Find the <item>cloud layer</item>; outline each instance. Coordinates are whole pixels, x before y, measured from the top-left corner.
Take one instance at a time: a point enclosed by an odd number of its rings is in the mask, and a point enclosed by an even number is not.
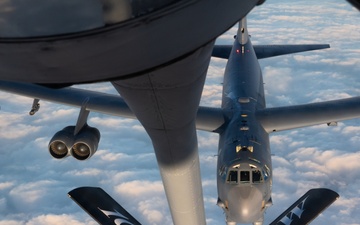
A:
[[[171,219],[151,143],[144,130],[137,121],[108,116],[95,113],[90,113],[89,124],[98,128],[102,135],[98,151],[90,160],[82,162],[69,158],[62,160],[52,159],[46,150],[48,142],[55,133],[66,126],[75,124],[79,110],[41,101],[41,109],[34,117],[28,115],[33,100],[1,92],[0,99],[1,108],[0,115],[0,225],[69,224],[76,225],[97,224],[67,197],[67,192],[76,187],[83,186],[100,186],[108,192],[144,224],[172,224]],[[331,49],[265,59],[260,61],[263,71],[268,107],[314,102],[360,95],[360,34],[359,13],[344,1],[328,0],[321,3],[309,0],[301,1],[269,0],[252,12],[248,18],[248,24],[253,44],[277,44],[330,43]],[[352,120],[339,123],[337,127],[317,126],[278,133],[271,135],[271,146],[273,154],[274,179],[273,192],[273,205],[266,214],[267,224],[310,188],[329,187],[339,192],[341,198],[319,217],[315,223],[324,225],[347,224],[359,224],[360,181],[359,164],[360,120]],[[211,225],[224,224],[224,216],[221,209],[216,206],[217,195],[216,186],[217,135],[198,131],[199,147],[207,222]],[[221,102],[222,80],[226,60],[212,59],[202,97],[201,105],[219,107]],[[221,44],[232,44],[236,28],[232,28],[216,41]],[[115,93],[109,84],[91,84],[85,88]]]

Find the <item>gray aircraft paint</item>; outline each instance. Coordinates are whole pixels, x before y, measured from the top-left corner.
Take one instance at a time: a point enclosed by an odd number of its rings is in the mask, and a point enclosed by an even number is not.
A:
[[[237,146],[243,157],[252,158],[242,162],[249,165],[244,169],[247,170],[251,169],[249,164],[261,167],[255,163],[260,159],[260,162],[265,162],[261,157],[266,156],[266,154],[262,156],[261,154],[250,154],[248,150],[253,147],[266,140],[267,134],[263,131],[268,129],[265,125],[267,121],[270,121],[274,118],[279,118],[273,112],[278,110],[282,112],[285,126],[293,128],[301,125],[302,126],[306,125],[306,123],[297,124],[297,121],[292,121],[288,119],[294,112],[290,110],[288,111],[282,111],[281,108],[266,109],[263,99],[263,94],[261,78],[261,72],[258,66],[254,53],[249,46],[250,42],[245,44],[244,48],[239,49],[239,52],[234,51],[234,54],[238,56],[244,53],[243,62],[238,62],[235,67],[228,67],[225,78],[226,82],[225,81],[223,108],[223,110],[206,108],[200,108],[196,121],[204,121],[214,119],[219,122],[208,121],[208,125],[202,125],[211,131],[214,130],[225,134],[224,126],[221,126],[223,121],[227,121],[229,131],[233,130],[237,132],[241,129],[241,132],[251,131],[256,139],[250,139],[245,136],[238,138],[238,135],[234,136],[230,131],[228,140],[237,142],[239,139],[241,145],[233,145],[232,153],[229,148],[230,156],[224,154],[224,157],[228,157],[221,162],[231,163],[231,157],[235,154]],[[86,99],[86,107],[102,112],[123,116],[133,117],[134,114],[119,96],[114,96],[70,88],[58,90],[51,89],[35,85],[6,82],[3,81],[0,83],[1,89],[41,99],[47,99],[72,105],[83,106],[83,103]],[[296,115],[301,116],[301,113],[309,114],[313,108],[318,108],[317,110],[319,115],[324,115],[327,119],[329,114],[329,109],[334,108],[336,112],[331,119],[337,118],[336,115],[343,114],[350,115],[345,118],[354,118],[358,117],[357,109],[352,106],[359,101],[359,98],[352,98],[350,99],[340,100],[322,103],[311,104],[300,106],[296,106],[300,113]],[[138,106],[130,106],[131,109],[135,111],[135,107],[140,107],[140,113],[135,113],[144,117],[142,119],[146,126],[151,127],[147,124],[149,120],[151,125],[154,118],[144,113],[141,115],[141,111],[142,107],[148,110],[146,105],[150,103],[144,100],[146,99],[141,99],[142,94],[139,97],[130,95],[130,99],[126,100],[132,102],[131,98],[143,101],[145,103]],[[228,82],[233,78],[239,79],[239,77],[233,74],[240,72],[236,70],[239,63],[245,65],[247,69],[242,72],[250,72],[249,74],[255,73],[255,76],[244,77],[244,80],[237,82],[234,79],[232,82]],[[233,118],[240,119],[247,118],[246,122],[249,126],[244,126],[234,123],[229,122],[229,118]],[[228,219],[229,224],[233,224],[231,218],[235,220],[236,214],[245,217],[242,212],[238,212],[235,210],[234,216],[229,214]],[[255,109],[267,116],[258,123],[256,121],[260,114],[254,114]],[[316,117],[308,124],[311,125],[317,123],[324,123],[323,118]],[[153,90],[159,91],[161,85],[162,87],[162,91],[166,91],[166,85],[160,83],[156,83],[160,85]],[[223,196],[219,193],[220,200],[219,204],[224,206],[226,203]],[[152,92],[146,84],[140,88],[145,92]],[[228,192],[238,198],[245,198],[242,196],[238,196],[237,193],[233,193],[230,187]],[[258,190],[262,191],[266,190],[266,186],[264,189],[259,188],[254,190],[253,194],[260,194]],[[226,145],[226,135],[221,138],[220,143]],[[189,154],[197,161],[193,154],[195,150],[190,148]],[[244,109],[244,114],[237,115],[233,113],[240,109],[241,114]],[[242,152],[240,151],[243,146],[245,146],[249,149]],[[179,98],[182,98],[181,94],[172,93]],[[261,224],[261,214],[256,224]],[[248,193],[253,192],[247,188],[243,190]],[[65,94],[69,97],[64,99],[64,95],[58,95],[61,93]],[[206,54],[209,54],[209,49],[204,49]],[[195,116],[196,112],[190,110],[192,115]],[[131,80],[128,85],[124,82],[118,84],[124,86],[124,83],[129,86]],[[259,203],[254,203],[255,208],[259,206]],[[252,146],[245,142],[254,142]],[[121,103],[117,106],[110,106],[117,103]],[[264,129],[260,129],[260,125],[264,125]],[[254,89],[252,90],[250,85],[254,85]],[[159,71],[160,76],[164,71]],[[202,66],[197,68],[201,71]],[[230,64],[232,59],[229,59],[229,66]],[[308,120],[312,118],[307,115]],[[169,121],[166,123],[170,123],[175,121]],[[231,140],[231,136],[236,139]],[[75,92],[79,95],[74,96]],[[192,99],[194,102],[199,100]],[[139,86],[140,82],[135,84]],[[157,122],[152,124],[156,126]],[[155,138],[155,144],[158,139]],[[241,144],[242,141],[247,144]],[[239,159],[235,157],[232,160]],[[174,193],[177,191],[173,188]],[[185,183],[177,183],[182,185]],[[261,208],[263,204],[261,200]],[[180,189],[180,186],[175,187]],[[263,202],[267,205],[268,202]],[[250,221],[250,216],[247,217]],[[237,42],[234,43],[239,46]],[[227,204],[230,206],[229,201]],[[227,75],[229,78],[227,81]],[[150,96],[142,95],[148,97]],[[321,107],[325,105],[326,107]]]
[[[169,205],[174,224],[205,224],[205,214],[201,181],[197,139],[196,128],[195,124],[196,116],[211,54],[213,43],[212,42],[195,52],[190,56],[171,65],[144,75],[129,79],[112,82],[115,88],[116,88],[144,127],[151,139],[153,144],[159,168]]]
[[[265,109],[265,104],[264,91],[261,70],[256,57],[256,54],[249,38],[246,25],[246,18],[239,23],[239,29],[225,70],[223,86],[222,108],[228,121],[224,130],[220,130],[220,135],[218,155],[217,176],[218,194],[219,196],[218,205],[222,207],[226,215],[226,220],[228,224],[242,223],[251,223],[262,224],[264,211],[270,201],[271,195],[272,176],[271,157],[268,134],[257,120],[255,113],[258,109]],[[241,171],[250,173],[249,176],[252,177],[252,171],[261,171],[262,175],[265,171],[269,175],[260,182],[244,181],[239,177],[234,182],[230,182],[228,178],[230,171],[235,171],[238,177]]]
[[[0,79],[25,82],[52,84],[69,84],[113,80],[150,71],[159,67],[163,67],[191,54],[199,48],[214,40],[248,13],[259,1],[255,0],[246,0],[242,1],[234,0],[220,2],[216,0],[190,0],[174,1],[162,0],[160,1],[132,1],[135,2],[148,2],[159,5],[159,9],[145,15],[105,26],[104,22],[95,20],[94,24],[86,25],[81,24],[77,25],[78,32],[71,31],[60,31],[61,35],[52,30],[52,35],[28,34],[22,37],[8,37],[0,36]],[[101,4],[95,4],[90,12],[99,11],[101,21]],[[10,17],[10,24],[16,24],[19,16],[15,10],[14,18]],[[47,14],[46,6],[37,8],[35,3],[33,9]],[[55,1],[60,9],[65,11],[63,1]],[[56,20],[50,20],[56,24],[46,25],[46,28],[58,28]],[[74,17],[77,22],[87,20],[78,17],[76,11]],[[0,18],[8,21],[7,13],[0,14]],[[26,10],[29,6],[21,6]],[[13,1],[17,4],[21,1]],[[69,16],[65,21],[73,16]]]

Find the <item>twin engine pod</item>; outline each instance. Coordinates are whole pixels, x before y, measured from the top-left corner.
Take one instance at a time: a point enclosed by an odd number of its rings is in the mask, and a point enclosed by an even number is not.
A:
[[[60,159],[71,155],[79,160],[85,160],[90,158],[96,151],[98,147],[98,144],[100,140],[100,133],[98,129],[85,125],[75,136],[75,126],[70,126],[66,127],[60,131],[55,134],[49,143],[48,148],[51,155],[55,158]]]

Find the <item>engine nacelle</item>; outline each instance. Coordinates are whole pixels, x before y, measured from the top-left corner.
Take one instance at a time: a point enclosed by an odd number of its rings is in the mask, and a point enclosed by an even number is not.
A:
[[[85,160],[90,158],[96,151],[97,150],[100,139],[100,133],[98,129],[89,126],[85,126],[87,127],[82,128],[80,132],[76,135],[74,143],[71,149],[70,150],[70,154],[75,158],[79,160]]]
[[[74,134],[75,126],[69,126],[56,133],[50,141],[48,147],[50,154],[55,158],[60,159],[66,157],[70,155],[70,150],[72,147],[74,143],[75,139]]]

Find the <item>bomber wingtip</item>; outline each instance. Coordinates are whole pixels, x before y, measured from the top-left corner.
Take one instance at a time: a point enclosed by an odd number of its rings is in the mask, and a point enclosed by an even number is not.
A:
[[[358,0],[347,0],[351,5],[355,7],[360,11],[360,1]]]
[[[321,213],[339,198],[339,194],[331,189],[325,188],[315,188],[308,191],[286,210],[269,225],[275,225],[281,222],[285,224],[284,221],[292,221],[291,224],[294,225],[299,225],[308,224],[312,221]],[[299,214],[299,208],[301,212]]]
[[[113,224],[118,224],[119,220],[120,221],[124,222],[120,224],[126,224],[141,225],[141,223],[134,217],[123,207],[106,192],[102,188],[98,187],[93,187],[85,186],[76,188],[75,188],[68,193],[69,197],[75,202],[86,212],[95,220],[100,224],[104,225]]]

